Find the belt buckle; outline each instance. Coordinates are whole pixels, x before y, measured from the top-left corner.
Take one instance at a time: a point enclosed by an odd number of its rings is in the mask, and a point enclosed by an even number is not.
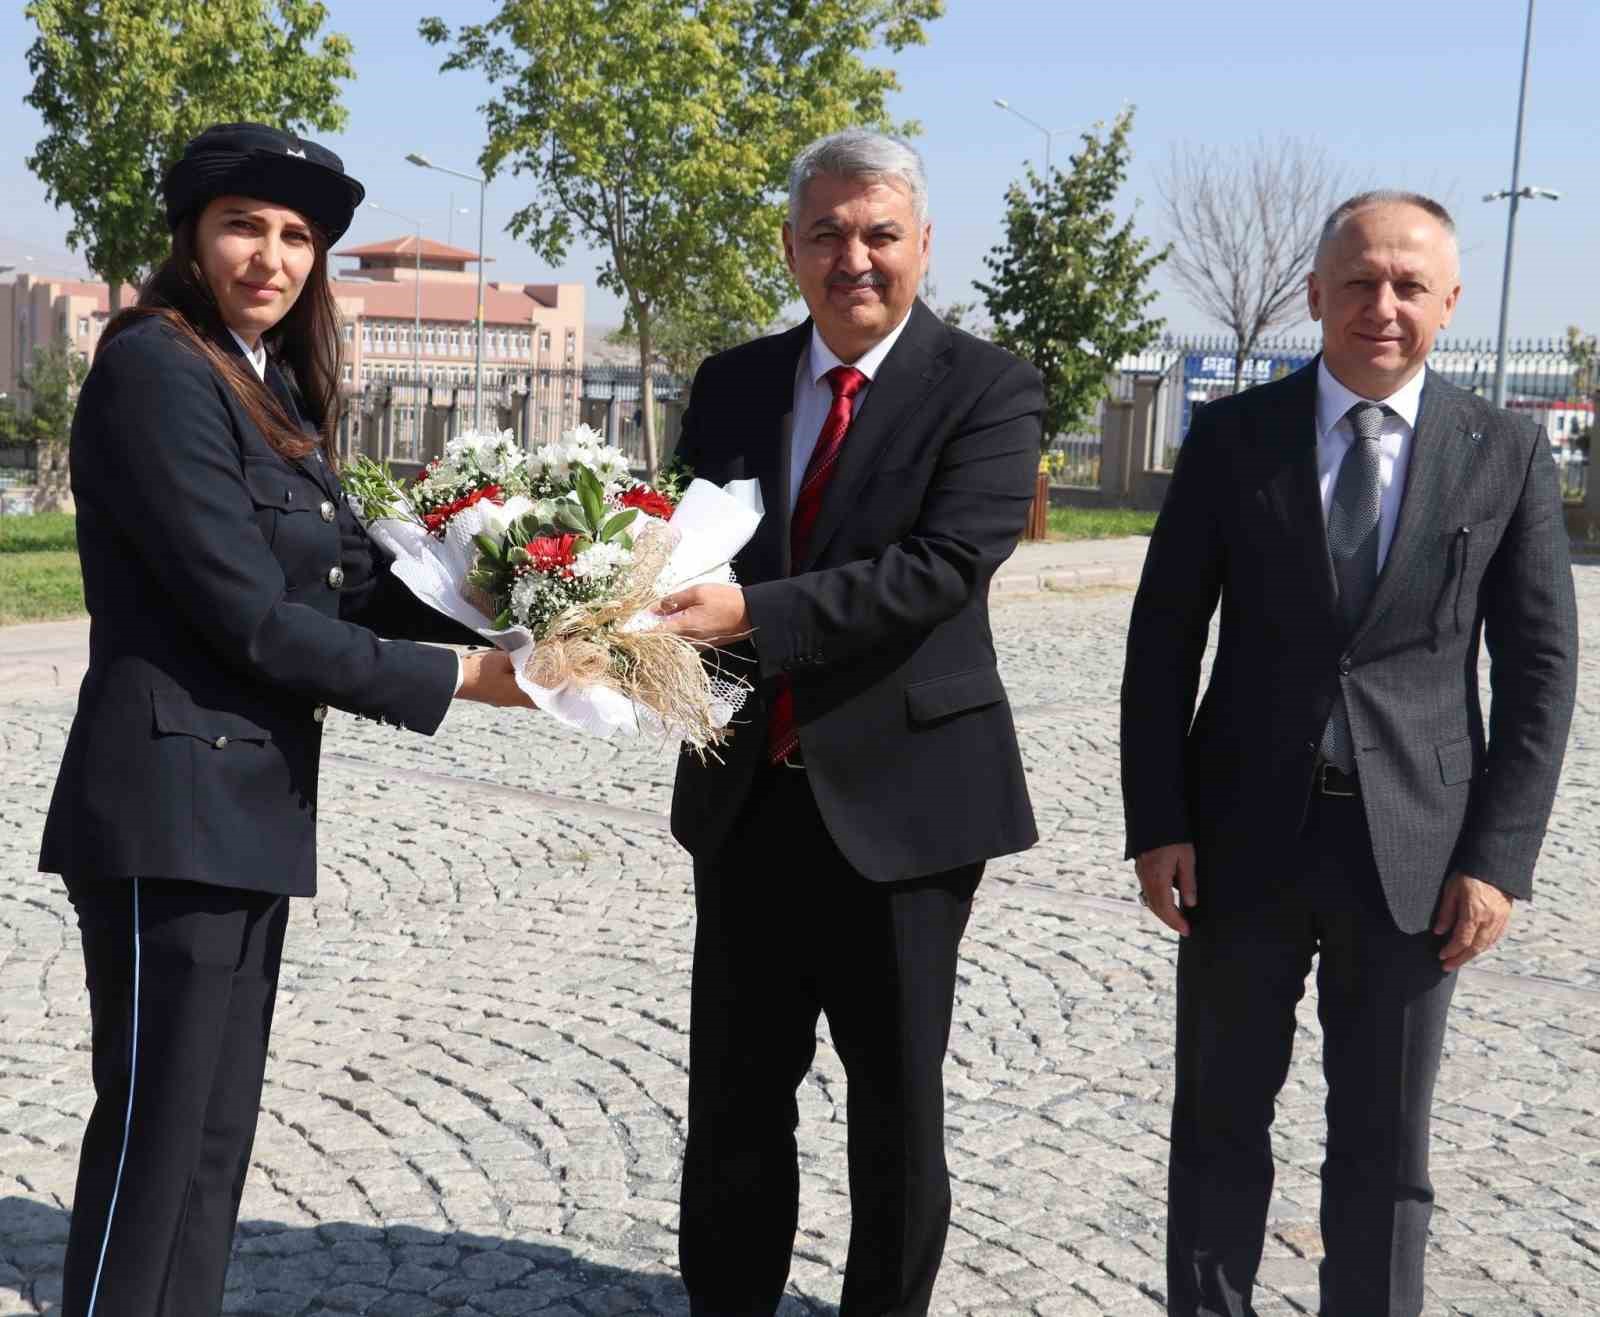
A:
[[[1354,790],[1330,785],[1329,770],[1333,769],[1337,772],[1336,766],[1324,761],[1318,765],[1317,774],[1317,782],[1319,793],[1326,797],[1337,799],[1353,799],[1357,796]],[[1341,776],[1348,776],[1341,772]]]

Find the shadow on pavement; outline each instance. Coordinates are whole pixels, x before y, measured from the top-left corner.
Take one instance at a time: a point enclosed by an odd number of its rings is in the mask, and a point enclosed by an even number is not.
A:
[[[330,1223],[308,1228],[252,1219],[240,1223],[222,1312],[230,1317],[325,1317],[353,1313],[387,1317],[432,1317],[447,1314],[490,1317],[647,1317],[687,1317],[688,1304],[675,1270],[635,1270],[590,1260],[561,1246],[539,1241],[400,1226]],[[57,1313],[60,1299],[60,1266],[67,1235],[68,1213],[32,1198],[0,1197],[0,1309],[15,1311],[14,1297],[26,1312]],[[837,1317],[835,1306],[791,1294],[780,1307],[780,1317]]]

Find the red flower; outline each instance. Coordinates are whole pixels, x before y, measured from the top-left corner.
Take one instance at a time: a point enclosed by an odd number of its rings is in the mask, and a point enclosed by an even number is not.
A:
[[[530,569],[549,575],[554,575],[569,579],[572,575],[570,568],[576,557],[575,544],[579,537],[571,532],[557,536],[537,537],[523,546],[531,560]]]
[[[443,538],[446,525],[455,516],[474,504],[485,499],[497,504],[502,504],[504,500],[499,485],[488,485],[463,497],[443,505],[428,513],[423,514],[423,521],[427,530],[437,538]]]
[[[645,515],[666,520],[672,516],[674,509],[672,502],[659,492],[646,485],[641,484],[621,494],[617,501],[624,508],[636,508]]]

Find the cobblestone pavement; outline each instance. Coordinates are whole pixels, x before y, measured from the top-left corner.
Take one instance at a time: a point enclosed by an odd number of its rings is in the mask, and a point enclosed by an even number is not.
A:
[[[687,862],[664,831],[672,760],[660,748],[581,741],[544,722],[461,709],[432,741],[341,718],[330,719],[324,771],[321,896],[294,908],[262,1118],[225,1310],[230,1313],[593,1317],[686,1312],[675,1276],[676,1179],[683,1139],[692,912]],[[966,940],[947,1083],[955,1216],[934,1310],[942,1314],[1159,1314],[1166,1131],[1170,1087],[1173,942],[1133,905],[1131,871],[1121,863],[1115,701],[1130,592],[1111,588],[1056,596],[1004,596],[995,609],[997,640],[1023,737],[1044,839],[1032,853],[991,866]],[[1577,568],[1587,643],[1577,726],[1534,905],[1518,909],[1508,942],[1457,993],[1437,1112],[1430,1314],[1600,1314],[1600,908],[1591,897],[1600,875],[1600,567]],[[79,1135],[91,1102],[81,958],[59,882],[32,872],[44,810],[73,706],[53,691],[4,697],[0,749],[0,1315],[53,1311]],[[1313,991],[1302,1008],[1298,1057],[1278,1112],[1279,1174],[1260,1313],[1314,1312],[1321,1096]],[[833,1313],[847,1241],[842,1068],[825,1043],[802,1093],[803,1218],[786,1315]]]

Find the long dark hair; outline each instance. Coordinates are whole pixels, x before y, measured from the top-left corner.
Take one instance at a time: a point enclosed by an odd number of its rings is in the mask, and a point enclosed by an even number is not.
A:
[[[288,460],[298,460],[319,447],[331,466],[337,458],[333,437],[338,422],[341,345],[338,310],[327,275],[327,237],[313,224],[309,224],[315,258],[301,293],[287,314],[261,337],[268,354],[298,390],[304,412],[317,428],[319,439],[313,440],[243,358],[220,347],[228,332],[215,297],[201,269],[196,250],[199,210],[187,216],[175,230],[170,254],[143,284],[135,305],[119,313],[107,326],[100,345],[137,322],[156,315],[173,326],[186,346],[197,353],[217,371],[272,448]]]

